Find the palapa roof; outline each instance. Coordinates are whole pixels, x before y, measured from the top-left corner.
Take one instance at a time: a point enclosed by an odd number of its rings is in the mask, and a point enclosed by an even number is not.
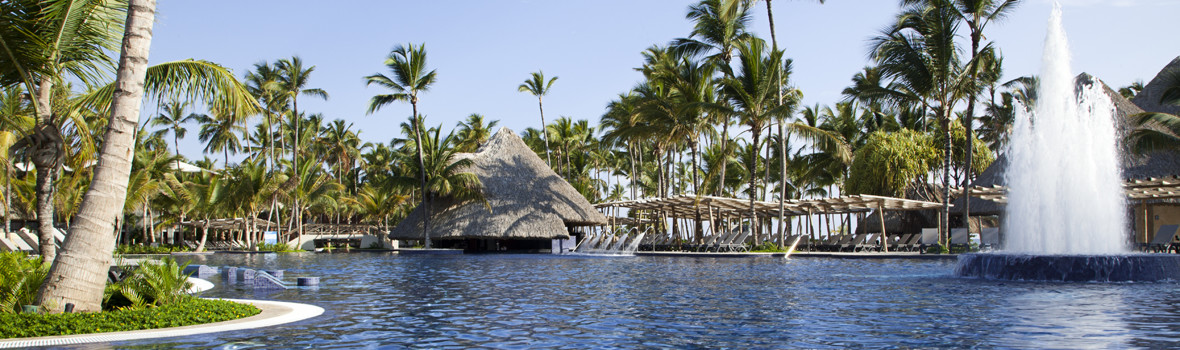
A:
[[[567,226],[607,225],[607,218],[600,213],[570,184],[551,170],[540,157],[524,143],[522,139],[509,129],[502,128],[474,153],[456,154],[456,159],[471,159],[474,165],[465,171],[473,172],[482,183],[484,197],[488,206],[480,202],[457,203],[449,198],[436,199],[431,208],[430,234],[432,239],[493,238],[502,239],[564,239],[569,237]],[[390,239],[423,239],[424,206],[420,205],[391,231]]]
[[[1160,103],[1161,97],[1165,89],[1174,85],[1176,80],[1180,78],[1180,56],[1178,56],[1167,65],[1149,82],[1144,87],[1134,98],[1133,102],[1145,111],[1175,114],[1180,115],[1180,106],[1170,105]]]

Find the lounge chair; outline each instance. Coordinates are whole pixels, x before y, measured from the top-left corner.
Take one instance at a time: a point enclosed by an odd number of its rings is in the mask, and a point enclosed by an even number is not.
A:
[[[925,250],[926,247],[937,245],[939,244],[938,229],[936,228],[922,228],[921,234],[920,243],[918,247],[919,250]]]
[[[951,237],[950,242],[951,246],[955,246],[960,247],[969,245],[969,232],[967,228],[952,228],[951,231]]]
[[[751,232],[750,230],[742,230],[734,239],[728,242],[724,243],[720,246],[720,250],[724,250],[729,252],[740,251],[748,251],[745,242],[750,236]]]
[[[889,240],[889,246],[890,251],[902,251],[908,249],[907,246],[916,234],[901,234],[903,235],[894,236],[893,239]]]
[[[981,249],[998,249],[1000,245],[999,228],[982,228],[980,233]]]
[[[858,235],[853,235],[852,239],[844,243],[842,243],[838,249],[840,251],[854,251],[858,246],[866,241],[868,234],[860,234]]]
[[[880,250],[880,244],[878,243],[881,236],[881,233],[872,233],[874,234],[862,235],[861,241],[853,246],[853,251]],[[863,239],[864,235],[868,237],[867,239]]]
[[[1152,252],[1171,252],[1176,248],[1172,243],[1176,235],[1178,230],[1180,230],[1180,225],[1161,225],[1157,230],[1155,235],[1146,249]]]
[[[842,234],[836,236],[838,237],[835,242],[828,247],[828,251],[838,251],[842,250],[844,246],[851,243],[856,236],[852,234]]]

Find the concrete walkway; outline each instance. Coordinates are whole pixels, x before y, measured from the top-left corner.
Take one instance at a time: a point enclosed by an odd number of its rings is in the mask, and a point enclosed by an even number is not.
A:
[[[157,329],[101,333],[76,335],[10,339],[0,340],[0,348],[19,348],[39,346],[55,346],[86,343],[123,341],[156,338],[174,337],[266,327],[305,320],[322,314],[325,309],[313,305],[265,300],[223,299],[241,303],[252,304],[260,309],[261,313],[250,317],[234,320],[206,324]]]

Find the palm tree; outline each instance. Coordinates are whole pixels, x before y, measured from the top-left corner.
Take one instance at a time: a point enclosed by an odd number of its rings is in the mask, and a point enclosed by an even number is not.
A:
[[[229,168],[228,154],[232,153],[237,154],[242,148],[239,135],[245,132],[245,127],[241,126],[241,123],[236,115],[223,112],[215,112],[212,117],[205,115],[201,115],[197,116],[198,122],[202,124],[199,134],[199,140],[206,143],[204,150],[205,153],[223,152],[225,161],[222,167]]]
[[[543,97],[550,92],[553,83],[559,78],[555,76],[550,78],[546,81],[542,71],[531,73],[531,78],[524,81],[518,88],[518,92],[529,92],[538,98],[538,104],[540,112],[542,130],[545,130],[546,126],[543,111]],[[542,135],[545,142],[546,155],[547,165],[552,167],[552,163],[549,154],[550,150],[548,138],[548,132],[543,132]]]
[[[264,122],[267,134],[273,134],[273,128],[276,123],[273,119],[275,112],[285,109],[286,99],[280,97],[280,88],[281,72],[273,66],[265,62],[261,62],[254,65],[254,70],[246,73],[245,80],[248,88],[252,95],[256,96],[261,105],[264,106],[263,111],[265,118]],[[275,153],[275,137],[267,137],[270,169],[273,171],[277,161]]]
[[[692,55],[698,55],[710,51],[715,51],[708,58],[720,68],[725,77],[732,78],[733,72],[730,66],[734,50],[743,42],[753,39],[753,35],[746,30],[751,20],[750,10],[753,3],[748,0],[701,0],[698,4],[690,7],[685,18],[694,21],[694,27],[689,37],[673,40],[671,44],[674,52]],[[723,113],[712,114],[722,126],[721,141],[724,156],[730,156],[728,125],[733,115]],[[722,162],[719,174],[720,179],[725,179],[728,162]]]
[[[489,122],[485,122],[484,116],[474,113],[467,117],[466,121],[460,121],[457,126],[459,129],[457,133],[458,141],[456,147],[459,152],[472,152],[476,151],[478,147],[487,141],[495,127],[499,121],[495,120]]]
[[[60,311],[69,303],[75,305],[75,310],[84,312],[99,311],[106,280],[105,276],[114,246],[113,221],[121,209],[131,168],[131,160],[126,157],[134,148],[134,128],[138,124],[139,108],[143,96],[155,8],[155,0],[132,0],[127,10],[126,35],[121,52],[116,83],[123,92],[114,98],[110,111],[111,119],[91,188],[86,194],[78,214],[78,224],[63,244],[63,254],[55,259],[38,294],[37,303]]]
[[[30,104],[23,98],[23,90],[20,85],[14,85],[0,91],[0,158],[4,158],[4,166],[3,170],[5,178],[3,205],[4,227],[0,229],[0,233],[7,234],[10,226],[12,195],[11,178],[14,173],[12,147],[16,142],[20,134],[32,129],[34,121]]]
[[[765,43],[757,38],[746,42],[738,47],[741,61],[740,70],[735,77],[723,79],[722,91],[733,106],[732,114],[737,115],[746,126],[751,134],[750,152],[757,152],[761,145],[760,141],[761,131],[770,120],[789,112],[790,106],[777,104],[776,97],[779,89],[783,88],[777,79],[781,69],[789,66],[789,60],[785,65],[782,56],[782,51],[773,51],[764,54]],[[756,173],[750,172],[748,175],[750,191],[750,207],[751,217],[756,217],[754,202],[756,198]],[[749,170],[758,169],[758,155],[751,155],[747,158],[753,162]],[[760,237],[755,232],[755,242]]]
[[[473,166],[473,161],[469,158],[455,159],[456,150],[453,146],[456,141],[454,134],[449,134],[444,138],[440,138],[440,132],[438,128],[431,128],[432,134],[427,134],[421,148],[424,152],[426,169],[420,173],[426,175],[427,190],[425,196],[431,198],[449,197],[457,203],[462,203],[475,200],[483,200],[482,185],[477,176],[473,173],[463,171]],[[402,182],[409,182],[407,178]]]
[[[173,100],[164,105],[164,112],[159,114],[152,120],[151,125],[156,126],[165,126],[158,133],[161,135],[168,132],[172,133],[174,140],[174,152],[179,155],[178,139],[186,137],[187,131],[184,124],[201,119],[200,115],[194,113],[185,115],[185,110],[190,103]],[[180,159],[176,159],[176,167],[178,171]]]
[[[290,101],[291,106],[290,115],[291,120],[296,121],[290,124],[296,128],[291,132],[294,136],[292,151],[292,167],[299,168],[298,154],[301,147],[300,137],[301,133],[299,129],[300,123],[298,122],[302,116],[299,112],[298,103],[298,97],[302,95],[316,97],[327,100],[329,95],[322,89],[306,87],[310,78],[310,74],[314,71],[315,65],[304,69],[302,59],[297,56],[293,56],[289,59],[281,59],[275,63],[275,69],[279,71],[277,85],[280,99]],[[299,177],[299,172],[295,172],[294,176]],[[294,206],[299,207],[298,202]]]
[[[911,5],[900,14],[895,26],[884,31],[872,41],[871,53],[881,70],[882,76],[894,80],[886,93],[896,100],[917,103],[934,112],[944,136],[943,155],[942,228],[949,227],[950,174],[952,161],[951,126],[956,102],[966,94],[971,93],[970,84],[963,84],[964,70],[960,63],[955,36],[960,23],[958,11],[951,6],[933,6]],[[947,239],[949,230],[945,230],[942,239]]]
[[[366,77],[366,86],[376,84],[394,91],[392,94],[375,95],[370,101],[366,114],[371,114],[383,107],[396,101],[407,101],[411,103],[412,111],[411,120],[416,144],[421,145],[423,131],[422,118],[417,112],[418,93],[428,91],[430,87],[436,81],[436,70],[427,71],[425,44],[415,47],[412,43],[405,46],[399,45],[395,46],[384,63],[394,74],[394,78],[378,73]],[[430,202],[426,206],[426,214],[424,222],[424,246],[429,249],[431,245],[429,234]],[[417,146],[418,167],[420,171],[425,171],[423,150]],[[429,196],[425,195],[427,186],[425,173],[420,173],[422,196],[428,201]]]
[[[976,99],[981,90],[979,82],[980,60],[987,55],[981,55],[980,43],[983,37],[983,31],[991,22],[1002,19],[1019,5],[1020,0],[904,0],[902,4],[923,4],[927,6],[947,6],[955,8],[960,19],[964,21],[968,28],[971,45],[971,53],[970,60],[966,68],[967,102],[963,123],[966,129],[966,142],[965,140],[967,166],[965,167],[966,175],[963,180],[963,197],[967,199],[968,191],[971,185],[971,167],[974,140],[973,131]],[[963,213],[963,219],[966,226],[969,222],[969,201],[964,201],[965,207]],[[993,51],[990,43],[983,49],[987,51]]]
[[[351,130],[353,123],[347,123],[341,119],[336,119],[323,130],[318,141],[324,149],[323,160],[336,170],[335,178],[339,181],[344,182],[347,173],[352,171],[356,161],[360,156],[360,139],[357,133]]]
[[[32,101],[31,106],[36,117],[34,127],[14,148],[30,148],[26,153],[37,169],[37,218],[39,223],[40,251],[46,263],[53,261],[56,251],[53,241],[55,176],[61,171],[64,148],[59,121],[68,111],[53,109],[54,91],[68,91],[55,85],[72,79],[88,84],[97,83],[106,67],[113,66],[113,62],[103,51],[117,51],[123,19],[124,6],[115,1],[63,1],[55,3],[32,0],[13,0],[0,4],[0,40],[4,48],[4,55],[0,55],[0,86],[24,85]]]

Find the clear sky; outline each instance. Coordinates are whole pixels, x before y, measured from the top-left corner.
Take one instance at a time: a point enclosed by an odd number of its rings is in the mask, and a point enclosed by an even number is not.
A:
[[[444,133],[469,114],[479,113],[517,131],[540,125],[536,98],[516,89],[535,70],[559,78],[544,101],[547,122],[564,115],[597,123],[609,101],[638,83],[643,77],[632,69],[642,64],[641,50],[690,34],[692,23],[683,17],[694,0],[531,0],[353,1],[203,0],[199,1],[160,1],[150,57],[152,64],[191,57],[223,64],[240,77],[255,63],[298,55],[315,69],[308,86],[327,90],[329,101],[300,98],[300,111],[324,114],[325,120],[342,119],[352,123],[364,141],[388,143],[411,112],[408,104],[393,104],[372,115],[364,114],[371,96],[389,91],[365,86],[363,77],[378,72],[387,73],[382,61],[396,44],[426,43],[429,66],[437,70],[439,78],[431,90],[420,95],[419,109],[430,125],[442,125]],[[898,11],[898,0],[829,0],[823,6],[812,0],[774,0],[778,43],[795,62],[792,83],[804,92],[804,105],[835,104],[852,76],[867,65],[867,41],[890,22]],[[1074,54],[1073,71],[1092,73],[1116,89],[1139,79],[1147,81],[1180,53],[1175,34],[1175,14],[1180,13],[1180,0],[1063,0],[1064,20]],[[1045,27],[1051,4],[1048,0],[1025,0],[1009,18],[988,28],[987,33],[1005,55],[1005,80],[1038,72]],[[190,158],[202,158],[196,125],[191,125],[188,137],[181,141],[181,152]],[[759,2],[754,13],[754,33],[769,40],[765,2]],[[158,112],[155,105],[144,106],[144,117]]]

